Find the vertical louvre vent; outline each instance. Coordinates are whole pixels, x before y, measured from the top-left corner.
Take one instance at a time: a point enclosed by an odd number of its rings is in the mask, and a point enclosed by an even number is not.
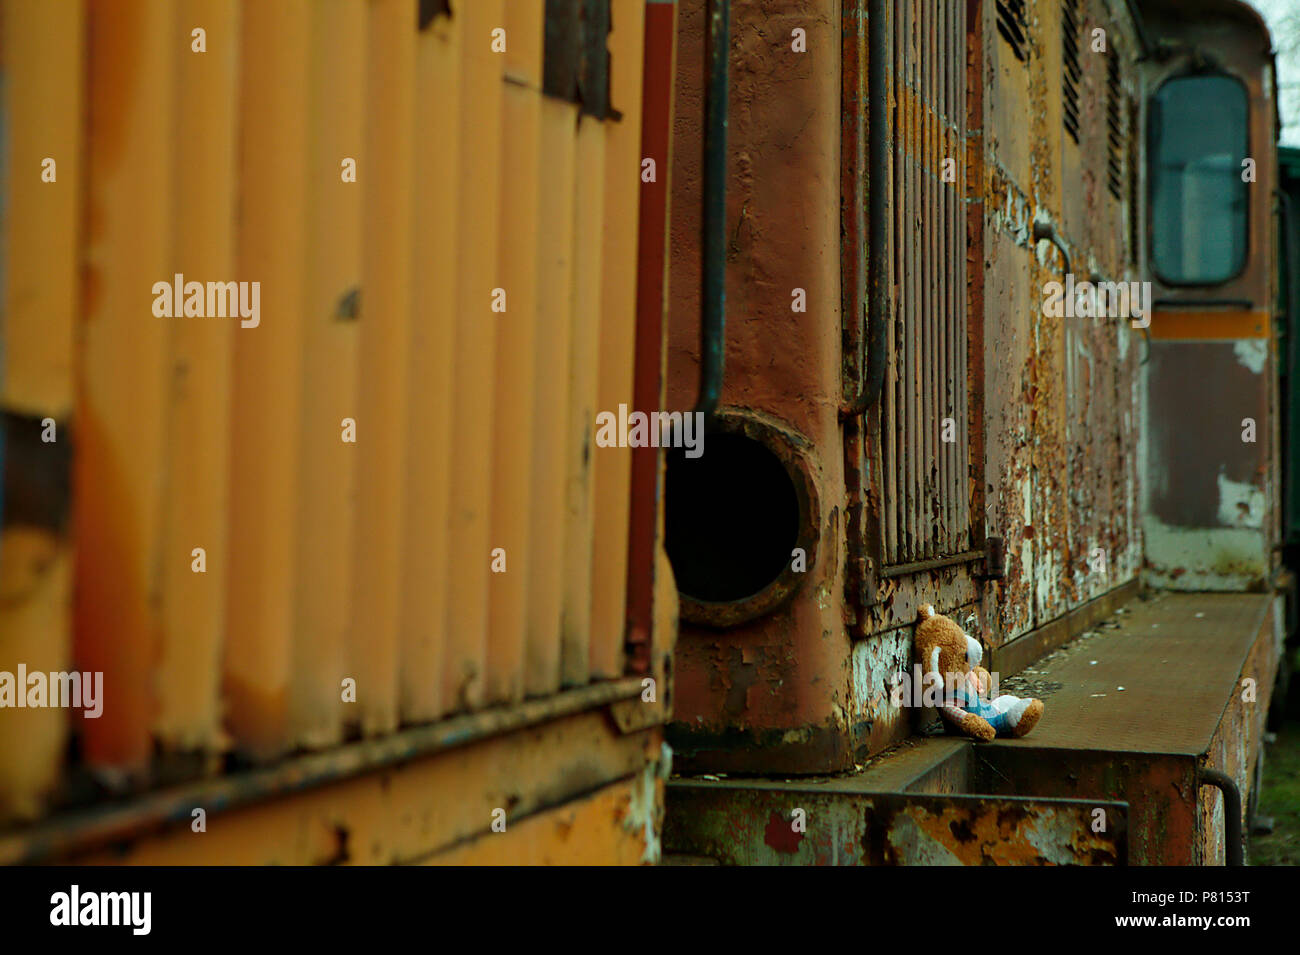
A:
[[[1063,66],[1062,86],[1064,127],[1075,143],[1079,143],[1080,109],[1080,94],[1082,74],[1079,47],[1080,21],[1078,0],[1062,0],[1062,20]]]
[[[1025,0],[996,0],[996,18],[998,31],[1011,47],[1016,57],[1023,62],[1028,59],[1028,45],[1026,7]]]
[[[1117,201],[1123,198],[1123,176],[1124,166],[1123,159],[1125,138],[1124,131],[1119,51],[1111,47],[1107,61],[1107,183],[1109,191]]]
[[[1138,262],[1141,237],[1139,226],[1142,220],[1142,211],[1139,204],[1139,176],[1140,164],[1131,158],[1139,155],[1140,116],[1138,100],[1133,97],[1128,97],[1128,152],[1130,159],[1128,163],[1129,233],[1129,259],[1135,266]]]
[[[883,561],[887,567],[957,555],[969,549],[971,523],[968,421],[965,169],[958,161],[953,182],[943,181],[943,159],[959,154],[966,140],[965,3],[899,2],[894,25],[894,85],[900,91],[892,165],[892,320],[887,338],[887,370],[880,408]]]

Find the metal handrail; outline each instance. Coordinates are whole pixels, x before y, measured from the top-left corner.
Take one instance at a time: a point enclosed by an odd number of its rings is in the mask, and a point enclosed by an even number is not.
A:
[[[703,170],[702,251],[703,274],[701,304],[699,391],[694,411],[709,416],[717,409],[722,389],[725,355],[726,176],[729,79],[729,0],[709,0]]]
[[[1242,804],[1240,791],[1235,781],[1228,775],[1218,770],[1206,767],[1199,770],[1198,784],[1216,786],[1223,794],[1225,822],[1225,857],[1228,866],[1244,866],[1244,848],[1241,809]]]
[[[886,131],[888,127],[887,51],[890,40],[886,27],[886,0],[870,0],[868,26],[868,92],[869,114],[868,195],[869,221],[873,224],[868,253],[869,306],[867,320],[866,367],[857,396],[841,405],[839,416],[843,419],[861,416],[880,398],[885,374],[885,313],[888,303],[889,274],[882,224],[887,220],[886,192],[882,185],[888,181],[888,155]]]

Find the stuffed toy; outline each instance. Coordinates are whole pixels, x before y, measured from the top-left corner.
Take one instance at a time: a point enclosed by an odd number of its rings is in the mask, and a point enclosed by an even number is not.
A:
[[[1023,737],[1034,727],[1044,712],[1044,704],[1039,700],[1003,695],[991,700],[986,699],[990,684],[990,674],[980,665],[983,654],[980,643],[965,633],[958,624],[949,618],[935,613],[933,606],[925,605],[920,610],[914,641],[915,659],[928,681],[937,673],[943,696],[937,708],[949,730],[983,741],[990,741],[996,736]]]

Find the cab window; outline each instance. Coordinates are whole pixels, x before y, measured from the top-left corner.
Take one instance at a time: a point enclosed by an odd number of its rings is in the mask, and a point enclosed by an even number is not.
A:
[[[1226,73],[1176,77],[1165,82],[1152,97],[1150,116],[1150,168],[1153,266],[1160,279],[1168,284],[1212,285],[1225,282],[1243,271],[1247,250],[1247,183],[1243,181],[1243,160],[1248,157],[1247,138],[1248,99],[1244,85]]]

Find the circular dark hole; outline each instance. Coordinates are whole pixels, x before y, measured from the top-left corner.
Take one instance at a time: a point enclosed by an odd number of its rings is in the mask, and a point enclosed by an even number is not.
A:
[[[680,593],[698,601],[729,602],[745,599],[763,590],[788,567],[798,540],[800,512],[795,486],[783,463],[767,446],[744,435],[709,431],[703,443],[703,453],[697,458],[687,458],[683,447],[668,450],[665,497],[666,546]]]

